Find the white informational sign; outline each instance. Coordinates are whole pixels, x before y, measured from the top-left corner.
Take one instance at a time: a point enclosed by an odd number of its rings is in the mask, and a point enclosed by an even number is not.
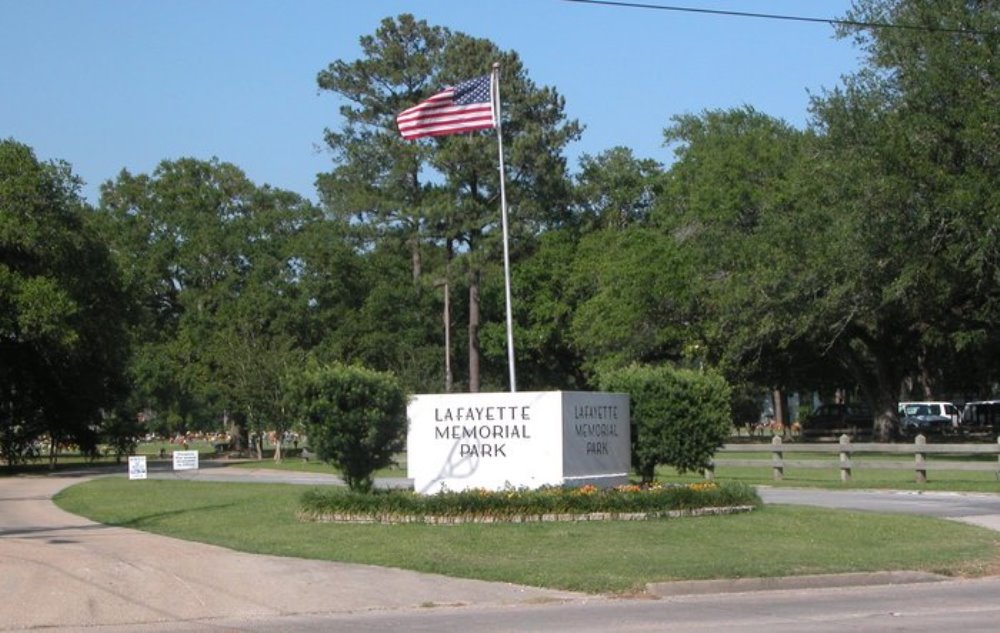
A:
[[[546,485],[585,485],[611,486],[627,483],[630,472],[630,413],[627,393],[556,392],[490,393],[419,395],[413,397],[408,407],[409,427],[407,442],[408,474],[417,493],[434,493],[444,490],[526,488],[536,488]]]
[[[198,451],[173,451],[173,470],[195,470],[199,468],[199,455]]]
[[[147,465],[146,456],[128,456],[128,467],[129,479],[132,480],[147,479]]]

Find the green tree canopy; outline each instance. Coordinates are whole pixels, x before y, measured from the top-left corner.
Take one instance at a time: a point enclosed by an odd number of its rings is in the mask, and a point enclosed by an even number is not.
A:
[[[601,389],[629,394],[631,402],[631,434],[633,467],[645,482],[653,481],[657,465],[671,465],[681,473],[706,469],[715,451],[729,435],[732,423],[731,402],[731,388],[721,375],[712,371],[705,372],[686,369],[677,369],[670,366],[631,365],[604,372],[600,377]]]
[[[215,160],[182,159],[162,162],[152,175],[134,175],[124,172],[103,187],[101,205],[105,233],[126,268],[132,272],[130,287],[142,308],[142,319],[134,334],[139,345],[131,368],[137,385],[133,406],[175,420],[175,431],[218,428],[218,420],[227,416],[245,423],[260,435],[264,430],[282,432],[289,423],[278,387],[285,367],[298,365],[301,352],[320,343],[331,318],[348,299],[331,293],[341,275],[351,284],[350,253],[344,253],[342,239],[323,240],[312,237],[323,217],[298,195],[252,184],[238,167]],[[342,263],[348,270],[329,269]]]
[[[991,3],[860,0],[850,15],[853,19],[915,25],[925,29],[843,29],[842,35],[853,35],[867,55],[867,66],[813,104],[823,143],[815,174],[825,188],[823,199],[832,218],[830,239],[843,244],[839,278],[832,280],[824,297],[831,316],[826,345],[842,360],[880,413],[883,429],[895,414],[895,401],[914,388],[923,398],[951,388],[977,392],[996,379],[1000,285],[1000,198],[994,186],[1000,176],[997,148],[1000,137],[1000,60],[997,55],[1000,10]],[[964,368],[975,367],[976,379]]]
[[[0,141],[0,452],[10,464],[19,460],[29,444],[46,435],[53,446],[59,442],[75,442],[85,451],[94,450],[103,412],[113,410],[126,391],[125,368],[128,351],[126,329],[131,315],[119,272],[92,225],[89,214],[78,194],[79,183],[65,163],[40,164],[29,147],[12,140]]]
[[[562,149],[581,133],[578,123],[566,120],[563,100],[554,89],[535,86],[516,53],[501,51],[491,42],[432,26],[406,14],[384,20],[375,34],[361,38],[363,57],[355,62],[336,61],[317,76],[320,88],[338,93],[346,102],[341,108],[343,127],[325,136],[335,163],[332,173],[320,175],[318,181],[325,205],[336,217],[351,218],[360,244],[398,245],[406,249],[415,281],[423,276],[427,249],[443,253],[433,277],[452,285],[452,259],[457,257],[468,292],[466,337],[469,360],[468,388],[477,392],[480,384],[480,296],[483,272],[491,269],[487,263],[500,260],[500,185],[495,133],[468,134],[411,142],[400,139],[394,119],[400,111],[457,82],[490,73],[493,62],[501,63],[501,93],[511,218],[516,218],[510,234],[530,234],[567,219],[569,189]]]
[[[867,65],[837,88],[813,100],[813,129],[803,133],[749,108],[676,117],[665,138],[677,146],[677,157],[653,217],[697,261],[694,283],[711,355],[729,370],[773,386],[804,387],[854,386],[879,414],[882,437],[888,435],[898,398],[916,386],[925,398],[946,388],[976,391],[996,377],[997,231],[996,157],[998,94],[995,84],[997,11],[982,3],[866,0],[857,3],[850,17],[858,22],[891,22],[925,29],[845,27],[843,34],[853,33],[867,54]]]

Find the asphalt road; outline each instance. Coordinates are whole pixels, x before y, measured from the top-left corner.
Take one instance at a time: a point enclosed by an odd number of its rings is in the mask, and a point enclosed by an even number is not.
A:
[[[95,524],[57,509],[50,501],[54,492],[78,480],[62,477],[0,478],[0,631],[94,632],[257,631],[574,631],[774,631],[997,631],[1000,620],[1000,577],[953,581],[923,574],[835,576],[720,584],[670,583],[655,585],[642,599],[619,599],[444,577],[376,567],[243,554],[226,549]],[[764,501],[869,510],[911,512],[971,522],[1000,530],[1000,495],[826,491],[762,488]],[[334,479],[258,470],[207,468],[182,477],[195,479],[335,483]],[[153,476],[179,476],[164,471]]]
[[[930,516],[960,521],[1000,531],[1000,494],[981,494],[971,493],[869,490],[834,491],[830,490],[758,487],[758,491],[765,503],[806,505],[829,508]]]
[[[388,611],[292,617],[280,622],[236,622],[239,631],[269,631],[381,633],[391,631],[450,633],[504,633],[514,631],[592,633],[621,633],[661,631],[680,633],[832,633],[890,631],[905,631],[914,633],[975,632],[997,632],[1000,612],[996,597],[1000,594],[1000,578],[986,580],[823,589],[793,590],[672,597],[653,600],[585,600],[544,605],[525,605],[507,608],[424,609],[417,611]]]

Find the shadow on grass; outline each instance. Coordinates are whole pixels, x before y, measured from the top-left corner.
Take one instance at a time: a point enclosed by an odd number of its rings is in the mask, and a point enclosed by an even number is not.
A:
[[[186,514],[197,513],[214,510],[220,510],[233,507],[237,505],[236,502],[213,504],[147,514],[135,517],[129,520],[117,522],[109,520],[108,525],[127,528],[142,529],[156,526],[157,522],[169,518],[181,516]]]

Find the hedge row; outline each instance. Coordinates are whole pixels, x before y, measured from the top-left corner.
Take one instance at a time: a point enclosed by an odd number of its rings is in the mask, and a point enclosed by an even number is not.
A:
[[[688,485],[623,486],[611,489],[598,489],[590,485],[577,488],[547,487],[535,490],[515,489],[500,491],[475,490],[443,492],[431,495],[422,495],[407,491],[382,491],[364,494],[338,488],[309,490],[302,496],[299,518],[308,521],[453,523],[460,522],[515,522],[557,520],[631,519],[711,513],[734,508],[745,510],[759,507],[761,500],[751,487],[737,483],[699,483]]]

